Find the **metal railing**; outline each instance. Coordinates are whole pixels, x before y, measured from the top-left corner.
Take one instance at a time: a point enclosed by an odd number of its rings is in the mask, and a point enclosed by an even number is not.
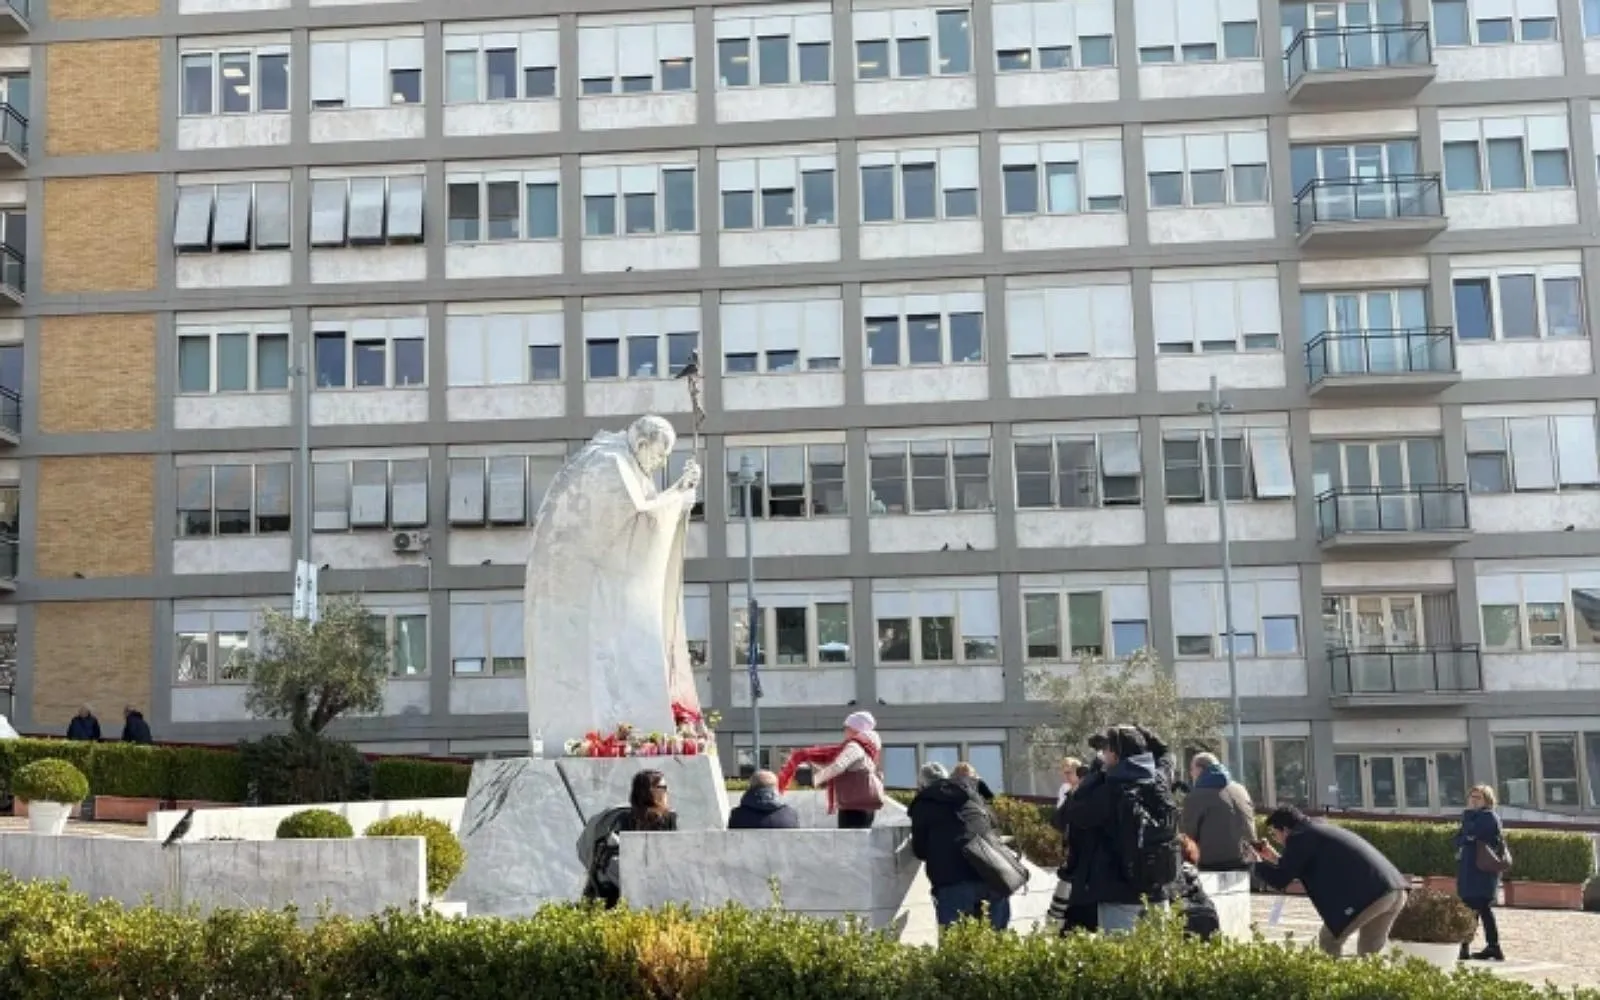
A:
[[[17,576],[19,555],[19,544],[17,538],[7,534],[0,534],[0,579],[14,580]]]
[[[1351,533],[1393,533],[1467,530],[1470,526],[1468,513],[1467,490],[1464,483],[1414,486],[1340,487],[1325,491],[1315,499],[1320,541]]]
[[[0,285],[13,289],[20,295],[26,291],[25,266],[25,258],[20,251],[8,244],[0,243]]]
[[[1317,178],[1307,182],[1295,196],[1294,211],[1297,232],[1302,233],[1316,223],[1444,218],[1440,176],[1415,174],[1357,178]]]
[[[1481,649],[1475,643],[1432,647],[1371,647],[1361,648],[1333,647],[1327,651],[1331,669],[1334,693],[1341,695],[1431,693],[1464,693],[1482,691]]]
[[[28,119],[9,103],[0,104],[0,141],[12,149],[20,156],[26,158],[28,151]]]
[[[26,22],[30,17],[30,0],[4,0],[5,4]]]
[[[0,428],[19,436],[21,432],[21,421],[22,403],[20,395],[17,391],[8,388],[0,387]]]
[[[1308,383],[1314,385],[1330,375],[1390,375],[1428,373],[1448,373],[1456,371],[1453,331],[1448,327],[1418,327],[1414,328],[1326,331],[1318,334],[1305,346]]]
[[[1420,23],[1353,26],[1338,28],[1306,28],[1297,33],[1286,50],[1285,57],[1290,87],[1307,73],[1373,69],[1389,67],[1421,67],[1432,63],[1431,43],[1428,25]]]

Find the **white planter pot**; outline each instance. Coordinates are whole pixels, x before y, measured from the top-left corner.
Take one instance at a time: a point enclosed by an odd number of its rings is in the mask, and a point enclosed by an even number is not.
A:
[[[58,836],[63,833],[73,806],[67,804],[44,802],[29,802],[28,807],[29,828],[31,833],[43,835]]]
[[[1403,954],[1421,959],[1443,970],[1453,970],[1459,962],[1460,944],[1429,943],[1401,941],[1396,940],[1391,942]]]

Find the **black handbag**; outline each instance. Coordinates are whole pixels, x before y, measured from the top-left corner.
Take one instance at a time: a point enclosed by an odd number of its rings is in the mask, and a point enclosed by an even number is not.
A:
[[[1030,879],[1030,873],[1017,852],[997,839],[991,834],[966,837],[961,844],[962,856],[979,876],[992,890],[1011,896],[1025,888]]]

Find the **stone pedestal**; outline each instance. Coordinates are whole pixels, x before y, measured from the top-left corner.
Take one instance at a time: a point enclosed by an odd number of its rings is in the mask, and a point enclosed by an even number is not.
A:
[[[577,758],[513,758],[475,763],[459,829],[467,860],[462,873],[446,895],[449,900],[464,902],[474,916],[529,916],[545,903],[576,900],[582,893],[584,874],[577,860],[577,841],[587,819],[606,808],[626,804],[634,774],[649,767],[661,771],[668,782],[671,808],[677,813],[680,831],[724,831],[729,807],[724,782],[716,756],[601,759]]]

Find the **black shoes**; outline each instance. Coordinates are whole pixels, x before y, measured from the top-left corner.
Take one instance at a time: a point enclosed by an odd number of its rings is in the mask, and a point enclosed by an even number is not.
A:
[[[1471,959],[1479,961],[1504,961],[1505,957],[1501,948],[1497,945],[1489,945],[1481,951],[1472,954]]]

